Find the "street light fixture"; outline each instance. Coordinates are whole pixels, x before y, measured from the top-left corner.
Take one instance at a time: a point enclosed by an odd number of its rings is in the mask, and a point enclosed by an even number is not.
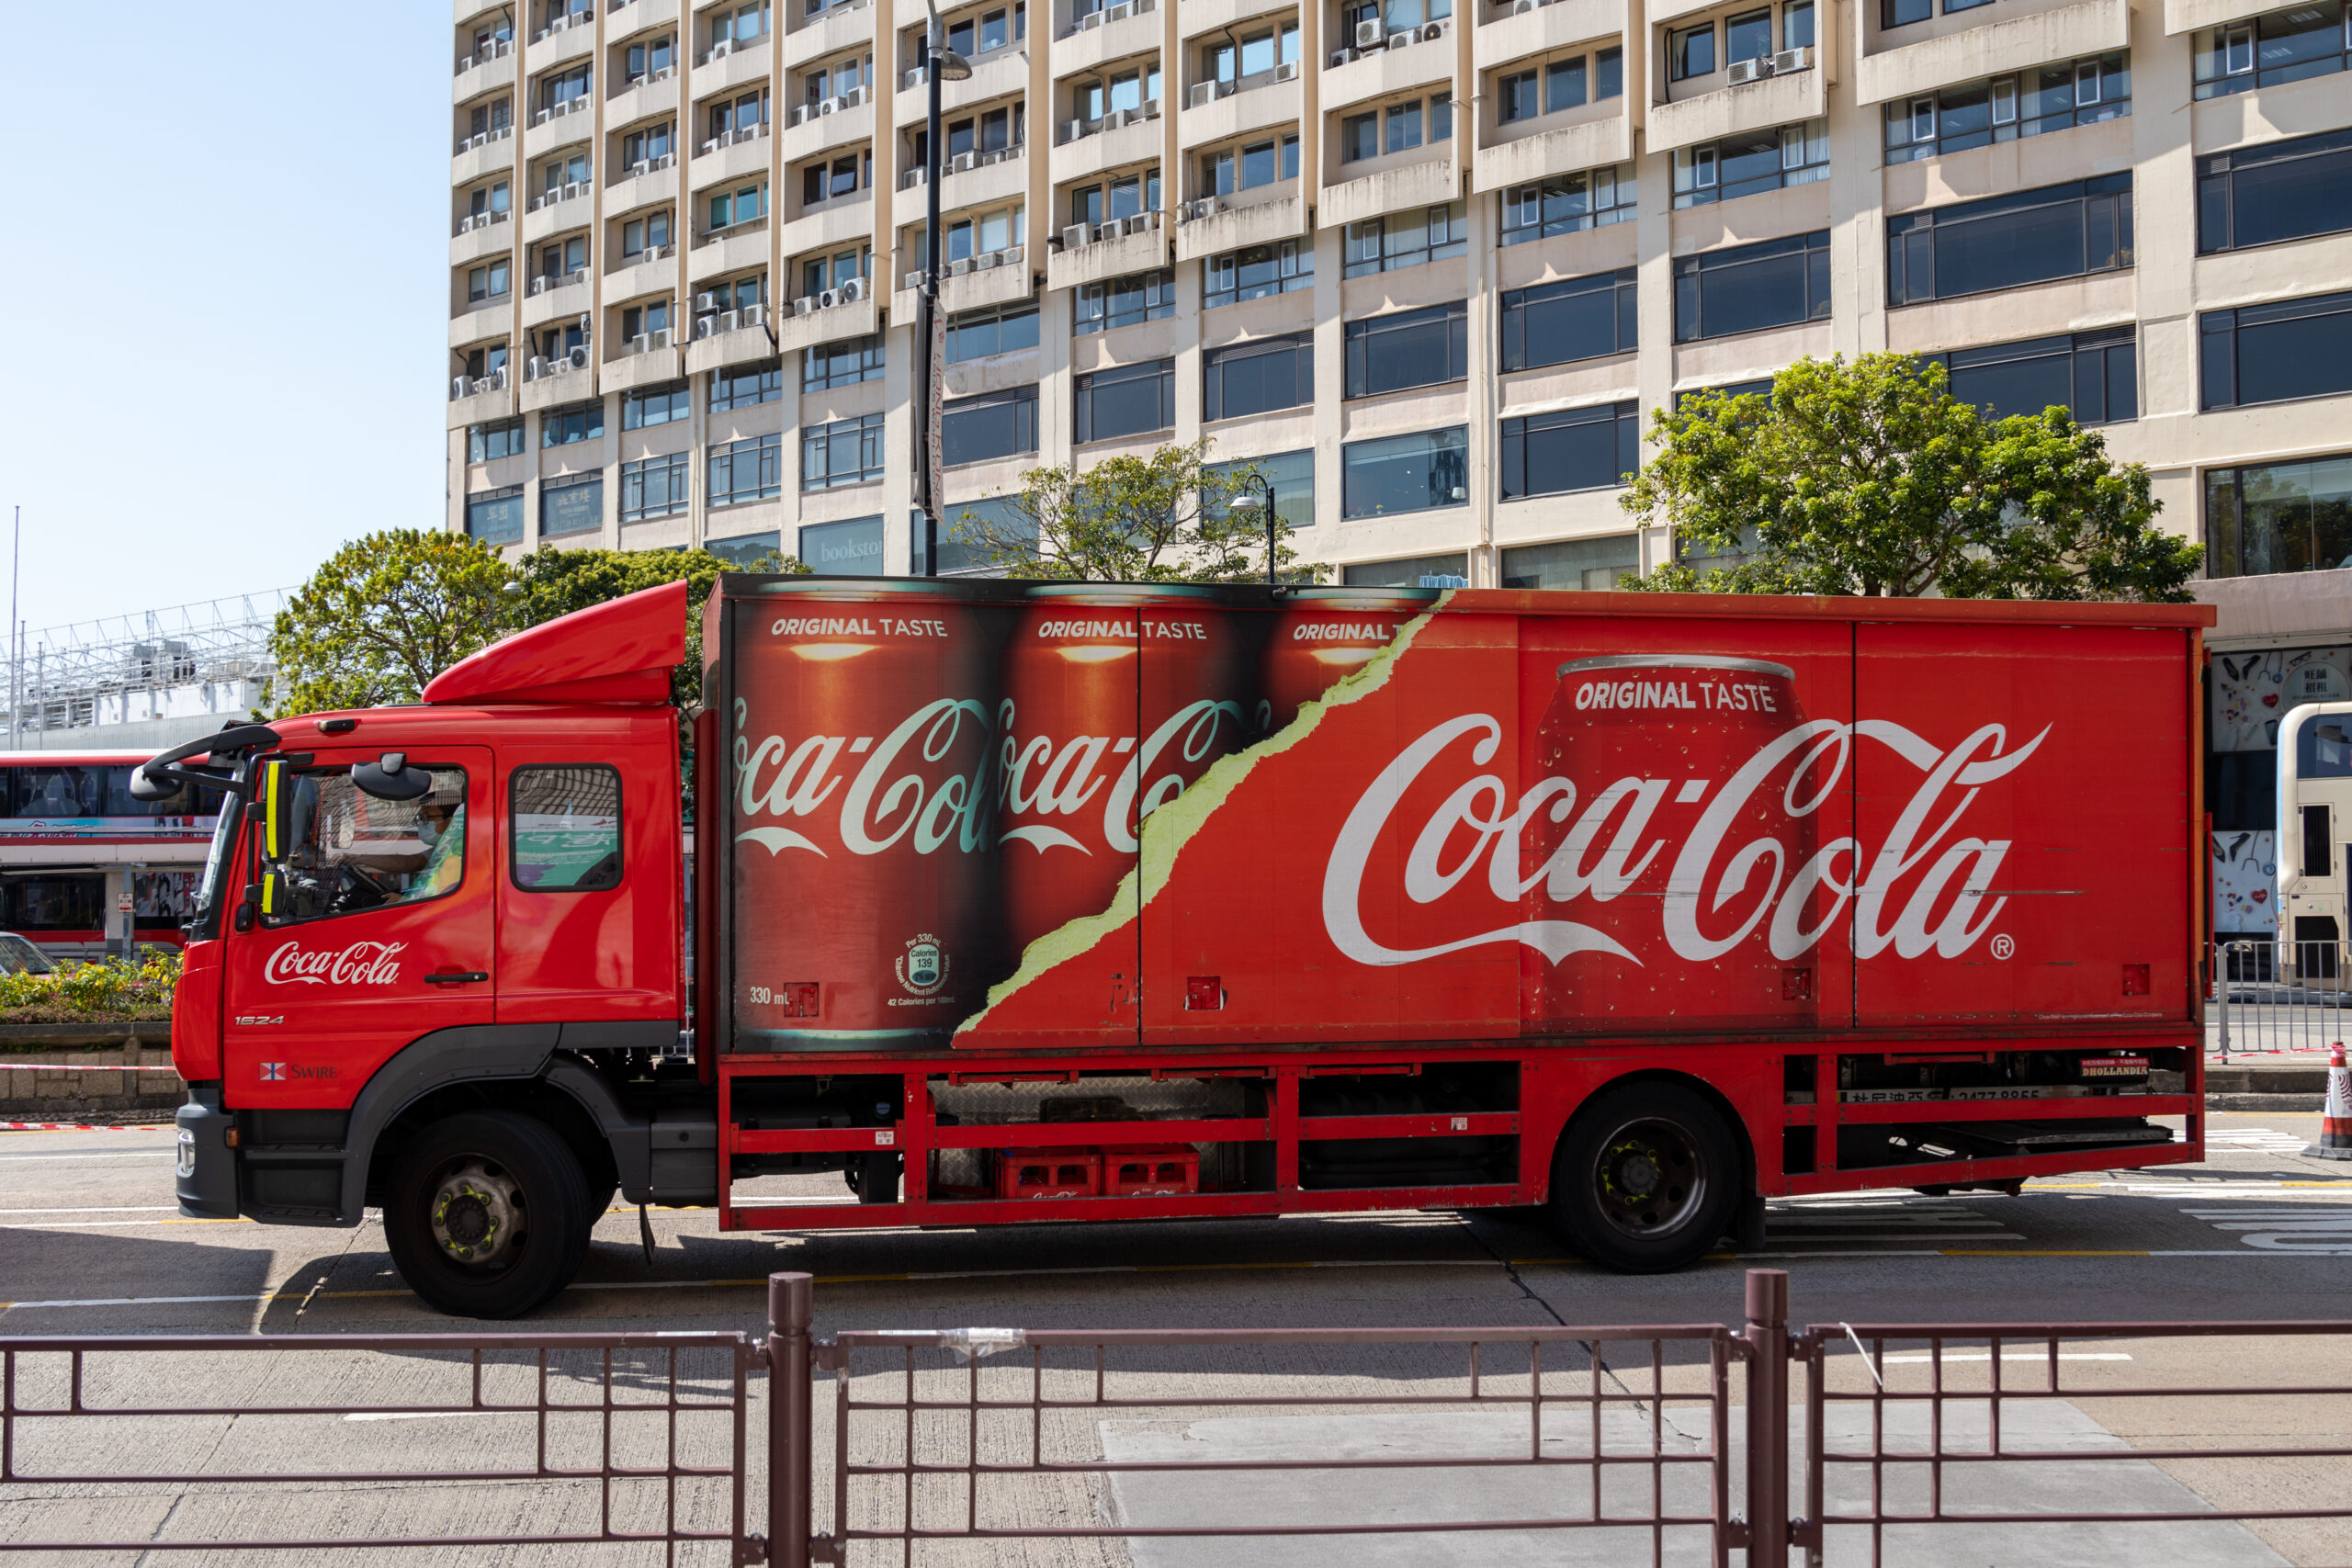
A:
[[[1281,586],[1276,567],[1276,529],[1278,518],[1275,507],[1274,488],[1270,477],[1253,472],[1242,475],[1242,482],[1246,488],[1230,499],[1227,504],[1230,509],[1249,513],[1263,508],[1268,554],[1267,567],[1269,586],[1279,593]]]

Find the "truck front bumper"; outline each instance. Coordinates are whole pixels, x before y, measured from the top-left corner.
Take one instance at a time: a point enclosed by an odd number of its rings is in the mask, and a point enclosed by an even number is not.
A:
[[[236,1153],[226,1136],[235,1124],[234,1114],[220,1108],[221,1082],[215,1080],[189,1084],[189,1100],[176,1112],[176,1195],[182,1214],[190,1217],[232,1219],[239,1216]]]

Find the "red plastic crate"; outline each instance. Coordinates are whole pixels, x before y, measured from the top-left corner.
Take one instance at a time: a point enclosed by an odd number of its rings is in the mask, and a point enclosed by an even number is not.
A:
[[[1071,1148],[1007,1149],[999,1155],[995,1168],[995,1196],[1000,1199],[1023,1199],[1102,1196],[1103,1156],[1095,1150]]]
[[[1193,1194],[1199,1191],[1199,1153],[1195,1148],[1182,1145],[1107,1149],[1103,1152],[1104,1192],[1114,1197]]]

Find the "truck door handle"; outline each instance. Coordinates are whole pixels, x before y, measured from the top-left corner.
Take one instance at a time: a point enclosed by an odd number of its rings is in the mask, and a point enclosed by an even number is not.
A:
[[[491,977],[487,972],[471,972],[444,971],[430,974],[425,976],[426,983],[437,986],[455,985],[486,981]]]

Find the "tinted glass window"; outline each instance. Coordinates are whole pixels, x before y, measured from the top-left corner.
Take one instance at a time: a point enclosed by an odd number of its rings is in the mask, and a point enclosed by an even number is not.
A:
[[[1502,421],[1499,447],[1500,495],[1504,500],[1616,486],[1623,482],[1623,476],[1639,468],[1639,404],[1626,401]]]
[[[1500,554],[1502,586],[1512,589],[1599,591],[1613,588],[1620,577],[1639,572],[1638,536],[1629,534],[1505,549]]]
[[[1350,321],[1345,327],[1346,397],[1356,398],[1464,379],[1467,374],[1467,307],[1465,301]]]
[[[97,932],[104,928],[104,876],[44,875],[0,885],[0,893],[5,893],[7,926],[17,931],[49,932]]]
[[[801,441],[802,463],[801,488],[804,491],[879,480],[882,476],[886,415],[875,414],[827,424],[803,427]]]
[[[1991,418],[2040,414],[2050,405],[2066,409],[2082,423],[2103,423],[2136,419],[2136,348],[2133,329],[2126,328],[1954,351],[1932,357],[1946,366],[1951,394],[1985,411]]]
[[[1421,588],[1467,586],[1467,554],[1453,553],[1396,560],[1353,564],[1344,568],[1344,582],[1349,586]]]
[[[1253,467],[1274,489],[1276,513],[1294,529],[1311,527],[1315,521],[1315,453],[1310,449],[1213,464],[1208,471],[1219,473]]]
[[[56,820],[101,816],[101,771],[92,768],[35,765],[14,769],[9,798],[9,816]]]
[[[707,540],[703,547],[735,570],[751,570],[764,558],[782,554],[780,534],[775,530],[727,538]]]
[[[1830,310],[1828,231],[1706,253],[1677,259],[1675,316],[1678,343],[1730,335],[1827,317]]]
[[[1901,304],[1988,292],[2088,273],[2128,268],[2133,264],[2131,175],[2117,175],[1907,214],[1889,220],[1889,303]]]
[[[525,533],[525,491],[521,485],[469,495],[466,505],[466,528],[469,536],[485,546],[497,547],[520,542]]]
[[[1240,417],[1309,404],[1313,397],[1313,339],[1309,333],[1231,345],[1207,352],[1203,360],[1204,418],[1211,421]]]
[[[251,835],[264,876],[263,923],[277,926],[436,898],[457,891],[464,877],[468,787],[463,769],[430,768],[430,791],[415,801],[382,801],[356,790],[347,768],[291,770],[279,790],[282,855],[275,861],[266,858],[259,835]]]
[[[2208,571],[2214,577],[2352,568],[2352,453],[2340,453],[2310,460],[2212,470],[2207,475]]]
[[[943,465],[950,466],[1036,452],[1035,429],[1036,389],[1030,387],[946,402],[942,412]]]
[[[603,522],[602,473],[593,473],[560,480],[548,480],[542,483],[540,533],[550,537],[601,529]]]
[[[2298,300],[2206,313],[2200,317],[2204,409],[2214,409],[2352,393],[2352,293],[2338,293]]]
[[[1637,347],[1636,272],[1628,267],[1612,273],[1566,280],[1503,294],[1501,304],[1501,368],[1514,370],[1632,352]]]
[[[1079,444],[1119,438],[1170,428],[1174,424],[1172,358],[1097,372],[1074,378],[1075,440]]]
[[[622,875],[621,793],[618,771],[602,764],[517,767],[511,784],[512,876],[516,886],[531,891],[563,892],[605,890],[619,886]]]
[[[1455,428],[1353,443],[1343,447],[1342,514],[1347,518],[1372,517],[1468,504],[1466,427]]]
[[[883,520],[879,515],[801,527],[797,558],[818,574],[882,575]]]

